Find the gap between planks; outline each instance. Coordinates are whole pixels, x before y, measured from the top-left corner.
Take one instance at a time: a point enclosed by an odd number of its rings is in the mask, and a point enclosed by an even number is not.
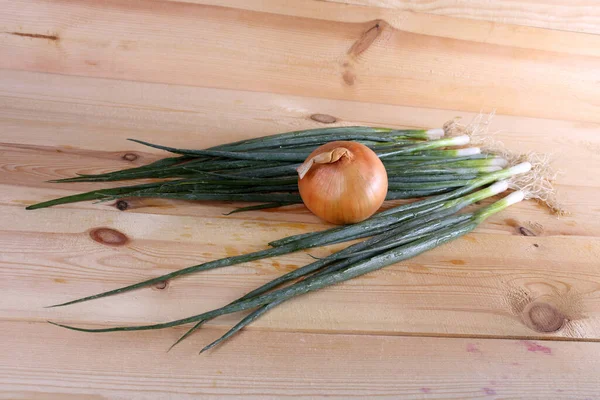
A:
[[[339,335],[377,338],[378,337],[391,337],[430,338],[504,340],[531,340],[553,342],[569,342],[592,343],[600,343],[600,338],[573,337],[534,335],[497,335],[475,334],[420,332],[400,332],[380,331],[358,330],[346,330],[342,329],[338,330],[328,330],[255,326],[251,324],[243,328],[242,332],[250,331],[300,334],[323,335]],[[96,323],[81,323],[77,320],[64,320],[59,321],[49,320],[53,322],[58,322],[62,324],[88,328],[97,327],[107,327],[118,326]],[[229,330],[231,326],[212,322],[202,326],[201,330],[205,331],[207,330],[218,331],[224,333]],[[41,324],[45,324],[52,325],[47,321],[22,318],[8,318],[0,317],[0,321],[11,322]],[[178,331],[178,333],[185,333],[194,323],[190,323],[181,326],[163,329],[165,330]],[[78,334],[94,336],[102,335],[108,333],[76,332]],[[111,332],[107,334],[118,335],[131,335],[131,332]],[[65,328],[53,326],[53,328],[64,330]],[[237,341],[237,335],[231,338]],[[154,323],[160,323],[158,320]],[[226,346],[228,342],[223,343]]]

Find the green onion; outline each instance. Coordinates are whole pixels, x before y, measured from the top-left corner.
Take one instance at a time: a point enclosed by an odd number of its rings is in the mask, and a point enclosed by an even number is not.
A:
[[[524,193],[519,191],[475,212],[459,213],[466,207],[508,189],[507,179],[529,171],[532,165],[527,162],[503,169],[509,162],[494,154],[484,153],[478,148],[447,148],[466,145],[469,141],[469,136],[444,137],[444,130],[398,130],[387,128],[357,127],[335,127],[291,132],[239,141],[199,150],[174,148],[133,140],[144,145],[178,154],[140,167],[94,175],[81,175],[54,182],[109,181],[151,178],[164,181],[91,191],[48,201],[27,207],[33,209],[87,200],[103,201],[129,197],[148,197],[191,200],[249,201],[263,203],[237,209],[231,212],[255,210],[301,203],[297,184],[296,169],[317,146],[336,140],[353,140],[372,148],[384,164],[388,175],[388,191],[386,199],[425,198],[384,211],[356,224],[292,236],[269,243],[270,248],[246,254],[206,262],[123,287],[51,306],[58,307],[92,300],[130,291],[181,276],[317,247],[364,239],[343,249],[276,278],[223,307],[178,320],[150,325],[87,329],[52,323],[65,328],[87,332],[103,332],[160,329],[190,323],[195,323],[173,346],[181,342],[208,321],[221,315],[250,310],[250,314],[243,318],[220,338],[203,348],[201,352],[211,349],[229,338],[271,309],[291,298],[354,278],[416,255],[455,239],[473,230],[486,218],[523,199]],[[526,180],[511,183],[521,185]]]
[[[159,324],[92,329],[80,328],[51,322],[52,324],[73,330],[85,332],[105,332],[161,329],[210,319],[223,315],[264,306],[275,302],[275,305],[294,297],[303,294],[342,282],[382,268],[391,264],[411,258],[424,252],[455,239],[470,232],[486,218],[517,202],[521,201],[524,197],[523,192],[518,191],[491,205],[471,214],[465,220],[430,233],[408,243],[404,243],[368,258],[326,273],[317,274],[292,285],[261,295],[232,303],[223,307],[186,318]],[[246,317],[237,327],[234,332],[253,320],[254,318]]]
[[[464,144],[469,140],[466,136],[440,139],[444,132],[439,130],[394,130],[381,128],[353,127],[352,128],[295,132],[285,135],[277,135],[213,147],[205,150],[189,150],[160,146],[138,141],[143,144],[186,155],[157,161],[146,166],[99,175],[86,175],[55,181],[61,182],[104,181],[139,178],[181,178],[177,180],[97,190],[59,198],[29,206],[29,210],[82,201],[95,200],[106,201],[129,197],[150,197],[172,199],[242,201],[294,204],[301,203],[297,188],[296,168],[312,150],[311,146],[319,140],[342,139],[363,139],[395,142],[403,138],[411,138],[410,144],[398,144],[381,147],[390,159],[388,174],[390,178],[412,176],[418,172],[421,179],[391,181],[387,200],[424,197],[447,192],[461,185],[459,178],[445,185],[440,183],[420,185],[416,182],[432,180],[426,176],[438,171],[448,175],[465,175],[469,172],[479,173],[489,168],[486,155],[480,155],[478,148],[451,150],[434,150],[441,147]],[[418,161],[402,161],[409,164],[400,164],[398,152],[429,158]],[[450,163],[442,171],[423,167],[424,163],[434,163],[435,168],[446,162]],[[275,147],[283,144],[300,146],[306,150],[293,149],[285,151]],[[265,184],[257,185],[258,178],[266,179]],[[265,209],[264,203],[253,209]],[[269,181],[270,177],[281,179]]]

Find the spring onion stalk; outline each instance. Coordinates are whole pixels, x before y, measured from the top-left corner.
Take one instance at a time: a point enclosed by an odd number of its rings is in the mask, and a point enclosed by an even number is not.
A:
[[[304,145],[309,144],[315,147],[321,144],[337,140],[367,141],[377,143],[395,142],[396,138],[400,139],[402,136],[357,134],[352,132],[345,134],[336,134],[322,135],[302,138],[289,138],[269,141],[266,145],[262,143],[253,143],[236,146],[228,146],[226,151],[242,151],[261,150],[269,148],[280,148],[288,146],[295,148]],[[173,151],[163,146],[159,146],[141,141],[131,140],[144,145],[161,149],[180,154],[194,155],[199,154],[192,151],[177,149]]]
[[[426,162],[433,163],[437,162],[442,163],[447,160],[463,161],[472,160],[483,160],[495,157],[485,154],[480,154],[465,156],[440,156],[420,155],[416,155],[412,152],[407,155],[402,155],[387,157],[381,160],[387,165],[412,165]]]
[[[452,168],[451,166],[438,167],[434,166],[432,167],[408,168],[395,168],[392,166],[386,168],[389,175],[393,177],[396,176],[431,175],[454,174],[480,174],[502,170],[502,167],[496,166],[489,166],[465,168],[461,167]]]
[[[264,202],[291,203],[300,204],[302,200],[298,194],[290,193],[216,193],[193,192],[187,193],[161,193],[153,194],[152,197],[155,198],[192,201],[227,201],[250,202]],[[116,197],[109,199],[112,200],[116,199]]]
[[[344,133],[339,132],[308,136],[287,138],[267,137],[261,141],[241,143],[242,144],[229,144],[202,150],[184,149],[177,148],[155,144],[135,139],[129,139],[129,140],[146,146],[171,152],[171,153],[192,156],[214,156],[213,152],[246,152],[254,150],[261,150],[271,148],[279,148],[287,146],[295,146],[308,144],[312,144],[316,147],[321,144],[333,141],[345,140],[360,141],[368,141],[376,143],[391,143],[404,138],[417,138],[425,140],[429,140],[433,138],[438,139],[442,136],[424,134],[420,135],[411,134],[407,132],[391,130],[387,132],[379,131],[371,131],[370,134],[366,132],[357,132],[347,128]]]
[[[171,153],[192,156],[207,156],[249,160],[270,161],[292,161],[303,162],[311,152],[309,151],[302,153],[279,151],[275,152],[267,151],[248,151],[247,146],[243,149],[237,151],[208,149],[200,150],[181,149],[153,144],[135,139],[129,139],[135,142],[151,147],[171,152]],[[459,146],[469,143],[469,137],[465,135],[461,136],[439,139],[417,143],[410,145],[390,145],[389,148],[382,149],[377,151],[380,157],[386,157],[398,154],[405,154],[414,151],[433,149],[450,146]],[[369,140],[378,139],[374,136],[366,138]],[[380,140],[393,142],[393,138]],[[332,139],[328,139],[326,142],[332,141]]]
[[[269,161],[262,161],[258,162],[249,160],[219,160],[218,162],[212,159],[210,160],[195,159],[183,156],[188,160],[184,160],[176,164],[166,167],[158,167],[146,168],[146,166],[107,173],[95,175],[82,175],[75,177],[50,181],[55,183],[76,182],[113,181],[152,178],[170,178],[185,177],[193,175],[197,172],[225,171],[259,167],[263,168],[276,167],[290,164],[285,162]]]
[[[196,201],[200,200],[209,201],[234,201],[257,202],[267,202],[278,203],[299,204],[302,202],[300,196],[295,193],[226,193],[192,192],[175,192],[167,193],[153,192],[151,196],[149,195],[145,197]],[[25,209],[31,210],[39,209],[57,205],[77,202],[91,200],[109,201],[125,197],[135,197],[135,192],[129,192],[117,193],[112,189],[104,189],[65,197],[51,200],[29,206]]]
[[[413,158],[417,159],[430,158],[444,158],[459,157],[474,156],[489,157],[494,155],[482,154],[480,147],[470,147],[468,148],[437,150],[439,149],[432,150],[416,151],[409,154],[401,154],[394,156],[387,157],[388,160]],[[377,149],[376,145],[374,148]]]
[[[339,127],[321,128],[297,131],[288,132],[261,137],[243,140],[236,142],[214,147],[215,148],[226,148],[232,146],[237,146],[241,144],[247,144],[259,142],[264,143],[274,140],[284,138],[317,136],[319,135],[337,133],[344,134],[350,132],[362,134],[375,134],[375,133],[419,137],[425,139],[438,138],[444,135],[444,131],[441,129],[419,130],[412,129],[402,130],[397,130],[389,128],[377,127],[355,126],[349,126],[345,127]]]
[[[295,163],[293,164],[289,164],[272,167],[265,167],[261,166],[252,168],[248,168],[239,170],[232,172],[232,174],[237,176],[244,177],[265,178],[272,177],[285,176],[289,176],[296,175],[296,169],[301,163]]]
[[[287,299],[282,299],[273,301],[262,306],[245,317],[238,323],[232,328],[219,338],[203,348],[200,352],[200,354],[213,348],[228,339],[246,326],[253,322],[266,312],[284,302]],[[194,330],[190,330],[187,335],[188,336],[195,330],[199,328],[195,325],[193,329]],[[184,337],[174,344],[175,345],[182,340],[186,338]]]
[[[453,180],[432,182],[398,182],[392,181],[388,183],[388,187],[390,191],[397,190],[409,190],[407,189],[423,190],[445,188],[453,188],[468,185],[473,180],[464,180],[457,179]]]
[[[467,168],[493,166],[505,167],[508,163],[506,160],[500,157],[472,158],[476,156],[465,156],[461,157],[448,158],[419,161],[390,161],[384,160],[387,168],[399,168],[428,166],[430,168],[437,166],[444,167],[462,167]]]
[[[264,306],[273,302],[280,303],[294,297],[348,280],[385,267],[394,263],[408,259],[469,233],[488,217],[511,205],[523,200],[524,196],[523,192],[518,191],[474,213],[467,214],[468,219],[454,225],[448,226],[419,238],[408,243],[404,243],[346,267],[330,272],[309,277],[296,283],[280,289],[241,301],[235,302],[220,308],[186,318],[159,324],[92,329],[75,327],[51,322],[52,324],[68,329],[85,332],[105,332],[146,330],[161,329],[211,319],[223,315]]]
[[[449,146],[460,146],[468,144],[470,140],[470,136],[465,135],[445,138],[418,143],[410,145],[399,146],[391,145],[386,148],[379,148],[376,152],[380,158],[385,158],[400,154],[405,154],[417,151],[436,149]]]
[[[293,138],[318,136],[326,134],[347,134],[349,131],[357,134],[377,134],[375,133],[385,134],[396,131],[398,135],[404,132],[409,132],[412,130],[401,131],[403,130],[394,130],[390,128],[382,128],[362,126],[352,126],[350,127],[337,127],[321,128],[297,131],[286,132],[267,136],[253,138],[211,147],[210,149],[221,149],[225,150],[235,147],[257,143],[262,143],[266,145],[272,141],[276,140]]]
[[[450,187],[451,188],[443,188],[423,190],[412,190],[392,191],[388,191],[388,192],[384,200],[414,199],[415,198],[426,197],[434,195],[446,193],[452,190],[454,188]]]
[[[444,181],[461,180],[468,180],[476,178],[479,175],[475,174],[445,174],[440,176],[432,175],[424,175],[402,176],[396,176],[388,177],[389,184],[396,183],[396,182],[403,183],[434,182]]]
[[[237,208],[227,213],[222,214],[228,216],[229,215],[241,212],[254,211],[259,210],[276,208],[283,207],[296,204],[300,204],[295,202],[271,202],[269,203],[257,204],[257,205],[242,207]]]

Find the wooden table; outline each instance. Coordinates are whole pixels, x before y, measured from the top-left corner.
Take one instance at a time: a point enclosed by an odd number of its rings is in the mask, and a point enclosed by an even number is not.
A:
[[[600,10],[595,0],[530,2],[359,0],[344,2],[256,0],[27,0],[2,0],[0,10],[0,266],[3,277],[0,298],[0,399],[51,399],[282,398],[293,397],[448,399],[597,399],[600,395],[600,76]],[[68,331],[46,324],[46,319],[94,327],[172,320],[220,306],[260,284],[310,261],[304,252],[185,277],[154,288],[64,308],[45,310],[44,306],[124,285],[208,260],[264,248],[268,240],[325,227],[302,207],[223,216],[235,204],[137,200],[123,213],[111,203],[83,203],[25,212],[24,205],[102,186],[97,184],[50,184],[46,180],[141,165],[164,155],[124,140],[130,137],[179,147],[196,148],[277,132],[341,124],[435,127],[458,115],[465,120],[496,110],[490,129],[510,150],[554,153],[559,198],[571,215],[558,219],[533,201],[520,204],[490,219],[473,234],[409,261],[280,306],[222,347],[199,357],[196,351],[229,328],[238,316],[217,319],[168,354],[166,350],[184,329],[135,333],[87,334]],[[102,227],[123,233],[124,237],[111,245],[92,240],[90,232]],[[331,249],[317,249],[311,254],[326,255]]]

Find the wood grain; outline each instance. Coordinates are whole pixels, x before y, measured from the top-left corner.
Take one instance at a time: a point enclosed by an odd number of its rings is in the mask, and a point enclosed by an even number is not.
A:
[[[597,261],[600,257],[600,239],[575,236],[524,236],[514,227],[507,228],[504,214],[467,238],[343,285],[306,296],[279,308],[257,322],[256,326],[297,331],[404,333],[434,335],[453,335],[541,337],[550,334],[558,337],[600,339],[600,271]],[[302,252],[240,266],[226,268],[171,281],[166,292],[147,289],[126,295],[65,308],[46,310],[43,306],[110,289],[169,272],[173,270],[218,258],[264,249],[267,241],[307,230],[307,225],[237,219],[119,213],[99,213],[95,210],[48,209],[44,212],[42,225],[39,218],[41,214],[2,206],[0,238],[2,274],[13,284],[3,292],[8,305],[3,317],[25,318],[43,321],[49,318],[78,323],[134,323],[177,319],[222,305],[287,271],[310,262],[308,255]],[[562,323],[550,332],[530,308],[536,305],[548,308]],[[107,228],[128,238],[117,246],[94,239],[91,230]],[[23,295],[34,281],[45,296],[32,296],[27,302]],[[219,326],[232,324],[236,317],[218,319]],[[309,252],[318,256],[328,254],[328,249],[316,249]],[[510,255],[502,251],[511,248]]]
[[[380,1],[354,5],[332,1],[220,0],[110,0],[0,1],[0,275],[3,281],[0,313],[0,399],[313,398],[501,399],[592,399],[599,392],[597,355],[600,338],[600,180],[599,56],[600,36],[503,24],[498,21],[593,32],[597,15],[585,0],[572,3],[540,1],[490,3],[476,2],[470,10],[461,2],[412,2],[411,6],[442,15],[413,13],[404,2]],[[148,199],[129,200],[127,211],[119,211],[113,202],[72,204],[35,212],[24,211],[24,205],[111,184],[50,184],[45,180],[86,172],[107,171],[151,162],[165,153],[125,141],[129,137],[181,147],[202,147],[289,130],[340,125],[383,125],[395,127],[437,127],[459,115],[466,121],[497,109],[489,130],[512,151],[554,153],[559,198],[571,214],[558,220],[535,202],[524,202],[489,219],[471,235],[413,259],[332,288],[295,299],[270,312],[223,347],[198,357],[195,352],[229,328],[240,315],[218,318],[170,353],[164,351],[184,330],[92,335],[62,330],[44,323],[47,319],[89,326],[107,326],[165,321],[194,314],[227,303],[260,284],[311,261],[307,251],[189,276],[128,294],[59,309],[43,309],[47,305],[124,285],[200,262],[264,248],[268,240],[327,227],[302,206],[223,217],[237,204],[180,202]],[[335,247],[310,250],[319,257],[333,251]],[[490,21],[468,20],[452,16],[486,18]],[[584,11],[586,18],[570,19]]]
[[[205,343],[218,336],[223,330],[205,328],[195,337],[169,353],[163,351],[180,332],[168,331],[122,335],[87,335],[75,332],[63,332],[59,338],[55,328],[46,324],[15,322],[0,324],[0,335],[4,358],[22,360],[17,368],[0,365],[0,397],[10,399],[152,399],[245,398],[278,399],[289,397],[304,399],[323,397],[338,399],[358,398],[407,399],[492,399],[500,398],[557,399],[593,399],[598,390],[597,375],[600,344],[532,341],[331,335],[250,331],[242,333],[238,339],[210,354],[197,355],[196,351]]]
[[[537,0],[502,2],[471,1],[453,0],[416,1],[396,0],[327,0],[323,1],[297,0],[292,3],[285,3],[275,0],[183,0],[188,3],[216,5],[240,9],[251,10],[321,19],[354,22],[380,18],[392,21],[392,26],[401,23],[408,29],[422,32],[433,31],[448,37],[462,37],[471,33],[473,29],[481,29],[489,34],[479,39],[489,43],[500,41],[509,43],[512,35],[534,35],[552,38],[553,46],[557,45],[557,41],[566,44],[571,32],[600,33],[598,8],[593,0],[568,1],[564,0]],[[529,43],[520,42],[519,46],[529,46]],[[456,29],[445,29],[450,25]],[[592,35],[587,35],[588,39],[594,39]],[[577,47],[582,43],[571,43]],[[162,0],[180,2],[181,0]],[[465,17],[471,21],[464,21]]]
[[[184,0],[189,3],[220,6],[224,7],[321,20],[355,23],[363,23],[376,20],[384,20],[396,29],[419,34],[481,43],[523,48],[561,52],[567,54],[596,55],[600,37],[596,35],[584,35],[573,32],[558,31],[479,20],[464,21],[466,19],[385,8],[362,6],[326,1],[298,0],[290,4],[274,0]],[[180,0],[162,0],[178,2]]]
[[[113,184],[50,184],[43,181],[83,173],[106,171],[154,160],[159,154],[139,146],[121,148],[128,136],[180,146],[201,147],[272,132],[321,126],[309,117],[314,114],[335,115],[338,124],[378,123],[394,126],[441,126],[455,112],[249,92],[63,76],[11,71],[0,82],[0,100],[4,106],[0,126],[11,127],[8,142],[2,146],[2,190],[4,248],[3,271],[14,280],[40,273],[48,299],[32,298],[36,303],[9,309],[8,315],[26,315],[37,320],[49,317],[27,310],[67,299],[62,295],[67,287],[73,297],[101,291],[214,258],[262,249],[267,241],[288,235],[326,227],[302,207],[224,217],[222,213],[234,208],[234,204],[136,200],[125,214],[116,209],[114,202],[73,204],[42,211],[26,212],[22,207],[33,202]],[[558,220],[532,202],[513,207],[485,224],[470,238],[349,285],[369,294],[348,312],[347,306],[359,293],[344,286],[293,301],[256,323],[260,327],[275,329],[356,332],[541,337],[549,327],[536,325],[536,304],[550,305],[556,314],[570,321],[553,336],[597,339],[597,267],[600,221],[594,199],[600,189],[593,172],[600,172],[600,163],[592,147],[599,145],[595,124],[498,116],[491,122],[497,138],[513,149],[553,151],[558,145],[567,150],[557,158],[557,167],[566,171],[558,180],[561,199],[572,215]],[[220,305],[290,269],[308,262],[308,257],[301,253],[213,272],[171,282],[167,292],[150,290],[58,312],[58,317],[77,322],[93,322],[99,318],[114,323],[157,321],[197,313],[196,304],[204,304],[203,309]],[[122,249],[92,242],[88,233],[95,227],[108,227],[124,233],[132,242]],[[18,236],[36,248],[23,263],[21,241],[13,241]],[[15,305],[30,282],[27,278],[10,293]],[[123,89],[124,96],[117,101],[110,98],[116,87]],[[504,247],[514,249],[509,258],[489,256],[502,253]],[[74,135],[74,131],[90,132],[100,128],[101,135]],[[217,319],[218,326],[229,326],[235,318]],[[77,137],[77,147],[55,143],[68,143],[70,137]],[[380,303],[387,304],[385,312],[373,313]],[[525,279],[518,277],[522,269],[534,274]],[[573,276],[560,275],[567,264]],[[133,162],[123,158],[126,153],[138,156]],[[480,250],[470,255],[474,240]],[[538,236],[522,237],[523,229]],[[6,95],[15,82],[24,82]],[[54,257],[58,248],[65,256]],[[220,235],[207,233],[216,228]]]
[[[62,76],[25,72],[7,71],[0,79],[0,124],[6,144],[0,147],[3,156],[1,169],[6,172],[21,172],[0,175],[0,183],[19,186],[19,196],[7,190],[2,196],[3,202],[21,205],[99,187],[107,187],[111,184],[47,184],[45,180],[72,176],[76,173],[107,171],[148,162],[165,153],[127,142],[129,137],[181,147],[199,148],[280,131],[328,126],[310,119],[311,114],[333,115],[339,125],[367,124],[400,127],[438,127],[458,114],[466,121],[472,120],[476,114],[455,111],[385,105],[262,93]],[[493,136],[514,151],[536,151],[554,154],[554,166],[562,171],[557,180],[560,200],[572,214],[567,220],[557,220],[532,204],[520,206],[517,211],[506,210],[510,217],[542,224],[548,233],[564,232],[568,234],[600,236],[600,222],[594,200],[600,190],[597,178],[600,171],[598,124],[526,118],[496,115],[489,126]],[[214,204],[204,207],[192,203],[154,201],[138,203],[140,212],[217,216],[231,209],[232,205]],[[247,213],[243,218],[289,219],[316,222],[303,208],[294,207],[292,213]],[[66,206],[77,208],[111,209],[110,203],[95,205],[79,204]],[[125,154],[135,154],[138,158],[132,161],[124,160]],[[122,93],[117,101],[112,95],[116,89]]]
[[[600,77],[600,60],[597,47],[587,49],[593,54],[581,55],[561,52],[546,41],[537,48],[536,43],[515,35],[513,45],[496,45],[474,40],[456,39],[410,32],[385,20],[350,23],[186,3],[133,0],[104,2],[101,8],[92,0],[75,2],[7,2],[3,5],[6,29],[0,44],[0,51],[12,54],[0,60],[0,68],[147,81],[251,90],[381,103],[478,111],[482,108],[495,107],[499,113],[506,114],[599,122],[596,91]],[[364,43],[365,37],[372,41],[358,54],[350,51],[356,43]],[[379,33],[373,37],[363,36],[375,27]],[[57,36],[53,39],[27,36],[22,34]],[[236,61],[245,59],[246,68],[237,68]],[[521,42],[530,44],[527,49],[515,44]]]
[[[565,0],[502,1],[466,0],[451,1],[445,0],[343,0],[328,0],[346,4],[380,7],[423,13],[429,13],[446,16],[484,20],[508,24],[513,24],[553,29],[600,34],[600,10],[597,3],[593,0],[579,0],[575,1]]]

